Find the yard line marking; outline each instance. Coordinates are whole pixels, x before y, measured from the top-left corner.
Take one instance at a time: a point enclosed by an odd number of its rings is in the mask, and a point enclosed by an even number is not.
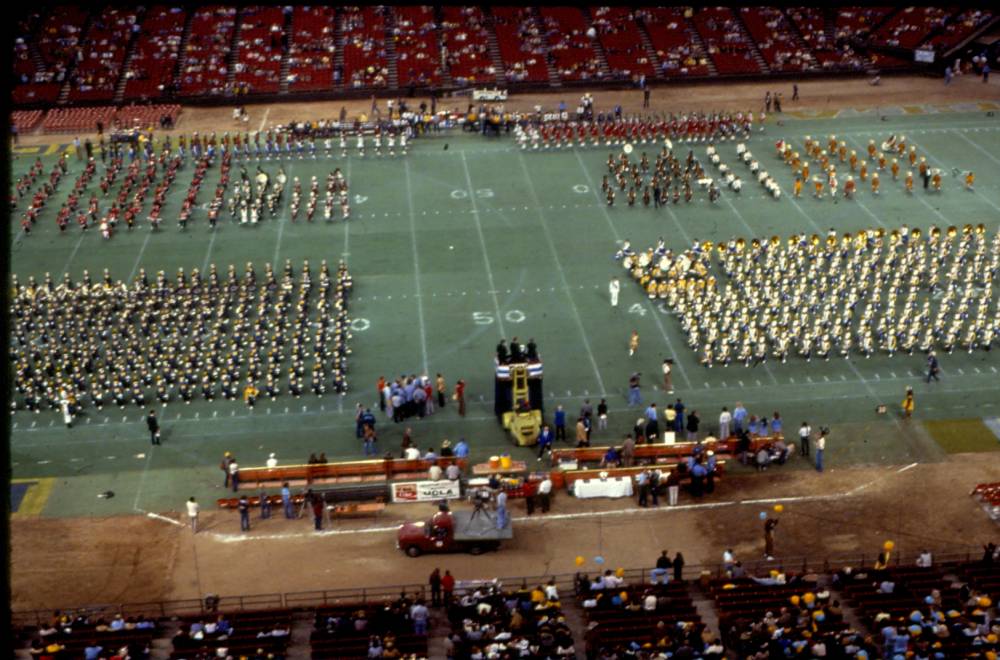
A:
[[[675,349],[660,319],[660,315],[645,296],[642,296],[652,312],[653,319],[672,354],[677,357],[676,364],[687,388],[691,389],[691,382],[685,370],[679,354]],[[583,173],[587,180],[592,192],[600,205],[601,201],[590,172],[578,151],[574,150],[574,153]],[[620,243],[622,239],[615,226],[605,205],[601,204],[600,209],[615,240]],[[689,245],[692,241],[678,221],[677,223],[680,231],[687,238]]]
[[[957,370],[960,375],[964,375],[964,370],[961,368],[960,368]]]
[[[556,269],[560,277],[568,299],[589,359],[591,363],[600,390],[605,392],[606,388],[581,317],[573,296],[569,291],[569,283],[556,248],[544,214],[539,210],[537,216],[547,243],[556,265]],[[540,202],[535,186],[526,165],[523,153],[519,153],[518,156],[522,171],[527,182],[530,195],[537,206]]]
[[[999,160],[979,145],[967,138],[967,137],[956,131],[951,131],[953,132],[975,148],[984,154],[993,161],[999,165],[1000,165],[1000,160]],[[999,206],[986,197],[979,195],[977,197],[984,201],[998,211],[1000,211],[1000,206]],[[934,156],[930,156],[929,151],[928,154],[929,157],[943,165],[944,163]]]
[[[70,264],[71,264],[81,245],[86,234],[85,232],[81,231],[81,235],[71,253],[64,266],[63,273],[64,277],[69,271]]]
[[[344,247],[343,256],[346,258],[349,254],[350,232],[349,227],[351,223],[345,218],[342,222],[344,226]],[[351,170],[352,162],[349,160],[346,167],[346,171],[345,175],[349,186],[350,185],[351,177]],[[403,162],[408,164],[408,160]]]
[[[744,217],[731,202],[726,195],[719,195],[727,204],[734,214],[748,231],[751,237],[755,235],[753,228],[748,224]]]
[[[472,206],[472,214],[474,217],[480,244],[483,254],[487,277],[490,289],[496,289],[492,269],[490,263],[485,240],[479,215],[477,202],[466,157],[464,151],[461,154],[461,158],[468,189],[470,191],[469,200]],[[496,314],[497,322],[500,332],[501,337],[507,337],[505,330],[497,296],[496,294],[492,294]]]
[[[915,462],[914,462],[897,470],[897,473],[901,473],[909,470],[917,466],[919,464]]]
[[[785,197],[794,205],[798,212],[806,218],[818,232],[823,232],[823,231],[818,224],[798,203],[795,199],[794,195],[789,194]]]
[[[139,503],[144,485],[155,449],[155,445],[150,448],[150,449],[147,455],[143,470],[141,474],[134,501],[133,502],[133,511],[141,511],[139,508]]]
[[[147,233],[147,235],[138,253],[131,272],[128,279],[129,284],[133,280],[141,262],[142,257],[145,251],[153,232],[151,228]]]
[[[265,125],[270,111],[270,105],[265,110],[264,116],[263,116],[258,129],[258,133],[264,130]]]

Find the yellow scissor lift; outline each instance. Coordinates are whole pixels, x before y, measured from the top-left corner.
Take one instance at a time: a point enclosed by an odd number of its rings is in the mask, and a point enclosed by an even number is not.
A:
[[[528,373],[526,364],[517,364],[510,367],[510,374],[512,385],[512,393],[513,409],[503,413],[502,420],[503,427],[509,431],[514,442],[519,446],[534,446],[540,433],[542,421],[542,411],[531,408],[528,384]]]

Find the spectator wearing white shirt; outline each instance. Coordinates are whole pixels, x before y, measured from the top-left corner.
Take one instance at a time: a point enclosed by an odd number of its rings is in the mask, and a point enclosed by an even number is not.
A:
[[[200,510],[200,506],[192,495],[186,503],[187,511],[193,533],[197,533],[197,523]]]
[[[652,591],[647,590],[643,602],[643,609],[648,612],[652,612],[656,610],[657,604],[657,599],[656,595],[652,593]]]
[[[266,463],[267,468],[273,468],[277,467],[278,462],[276,458],[276,453],[270,453],[269,457]]]
[[[442,470],[440,466],[435,462],[430,467],[428,472],[428,476],[431,481],[438,481],[442,479]]]
[[[933,564],[933,559],[932,554],[928,549],[923,549],[921,553],[916,561],[916,566],[923,568],[931,568]]]
[[[452,463],[447,467],[445,471],[445,475],[448,480],[454,481],[458,481],[461,475],[461,471],[457,463]]]
[[[727,407],[723,407],[719,417],[719,432],[718,436],[720,440],[727,440],[730,434],[730,424],[732,420],[732,414],[729,412]]]
[[[538,492],[542,512],[544,513],[549,511],[551,501],[552,483],[551,479],[547,476],[539,483]]]
[[[404,453],[404,458],[407,460],[416,460],[420,459],[420,452],[418,447],[412,446],[407,447]]]

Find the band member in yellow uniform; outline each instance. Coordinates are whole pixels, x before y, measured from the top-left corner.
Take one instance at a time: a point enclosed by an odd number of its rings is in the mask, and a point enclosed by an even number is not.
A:
[[[891,166],[891,170],[892,176],[894,181],[898,180],[898,176],[900,168],[897,158],[893,158]]]
[[[879,195],[879,190],[880,182],[878,172],[874,172],[871,179],[871,187],[873,195]]]
[[[862,162],[860,169],[859,177],[861,181],[866,181],[868,177],[867,163]]]
[[[633,331],[630,337],[629,342],[629,355],[633,356],[638,349],[639,345],[639,336],[637,331]]]
[[[908,171],[906,175],[904,186],[905,185],[906,192],[912,194],[913,188],[913,171]]]
[[[802,188],[802,179],[798,177],[795,179],[793,193],[796,198],[800,197]]]
[[[856,151],[852,150],[850,156],[850,166],[852,171],[856,171],[857,167],[858,159]]]
[[[973,190],[975,178],[974,172],[970,171],[965,175],[965,186],[967,190]]]

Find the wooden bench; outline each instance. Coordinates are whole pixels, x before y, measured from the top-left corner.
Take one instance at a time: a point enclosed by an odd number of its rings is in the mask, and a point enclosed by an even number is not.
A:
[[[238,469],[240,489],[258,489],[263,486],[279,486],[286,482],[295,486],[310,485],[316,483],[357,483],[419,478],[425,478],[432,464],[437,464],[443,469],[456,462],[463,472],[467,467],[466,459],[451,457],[442,457],[434,461],[419,459],[412,460],[398,459],[381,459],[272,467],[248,467]]]

